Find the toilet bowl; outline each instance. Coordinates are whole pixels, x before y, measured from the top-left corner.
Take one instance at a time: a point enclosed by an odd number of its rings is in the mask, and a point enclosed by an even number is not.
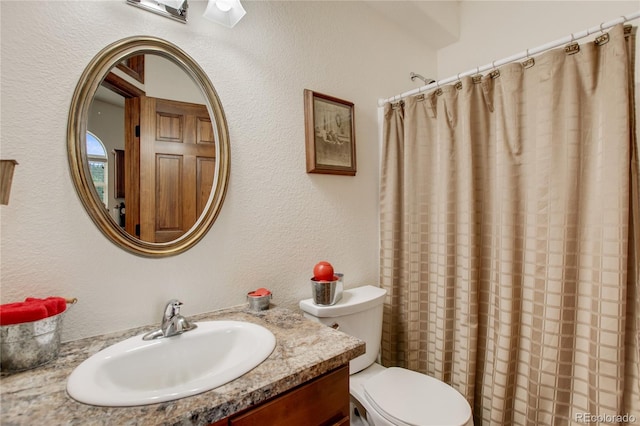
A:
[[[366,369],[350,377],[350,394],[363,406],[369,424],[377,426],[452,425],[460,426],[473,425],[469,404],[460,393],[448,385],[432,377],[405,369],[396,367],[386,368],[378,364],[374,364]]]
[[[427,375],[396,367],[386,368],[375,362],[380,348],[382,325],[382,310],[386,290],[372,286],[364,286],[344,291],[341,301],[331,306],[321,306],[314,304],[312,298],[300,301],[300,307],[306,317],[338,329],[366,342],[366,352],[350,362],[350,392],[352,403],[352,425],[391,426],[473,426],[471,409],[465,398],[453,388],[445,383]]]

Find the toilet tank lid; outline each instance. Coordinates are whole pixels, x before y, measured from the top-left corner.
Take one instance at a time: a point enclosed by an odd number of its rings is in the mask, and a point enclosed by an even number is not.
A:
[[[343,316],[363,311],[383,303],[384,298],[386,294],[386,290],[375,286],[367,285],[361,287],[345,290],[344,289],[342,299],[334,305],[328,306],[316,305],[311,298],[300,301],[299,306],[305,312],[318,318]]]

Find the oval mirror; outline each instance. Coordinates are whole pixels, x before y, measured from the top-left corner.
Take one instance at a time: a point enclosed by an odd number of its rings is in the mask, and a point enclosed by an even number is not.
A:
[[[68,153],[72,179],[81,200],[90,217],[105,236],[117,245],[135,254],[152,257],[176,255],[193,246],[205,235],[215,220],[223,203],[228,183],[230,158],[228,129],[223,109],[214,87],[198,64],[180,48],[162,39],[139,36],[124,39],[107,46],[94,57],[82,74],[73,96],[68,119]]]

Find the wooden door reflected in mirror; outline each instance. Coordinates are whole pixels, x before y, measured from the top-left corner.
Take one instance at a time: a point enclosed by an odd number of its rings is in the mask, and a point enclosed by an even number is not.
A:
[[[179,238],[193,226],[205,207],[210,195],[214,179],[216,158],[214,133],[206,106],[150,97],[141,97],[140,130],[140,238],[145,241],[166,242]],[[127,220],[127,230],[135,224]]]

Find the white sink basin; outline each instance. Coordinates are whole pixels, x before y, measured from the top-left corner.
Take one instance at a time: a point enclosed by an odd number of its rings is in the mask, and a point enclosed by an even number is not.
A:
[[[69,377],[66,388],[70,396],[80,402],[102,406],[130,406],[151,404],[178,399],[210,390],[238,378],[264,361],[275,348],[275,336],[264,327],[251,323],[236,321],[208,321],[197,323],[197,328],[180,335],[148,341],[144,341],[141,335],[124,340],[93,355],[78,366]]]

